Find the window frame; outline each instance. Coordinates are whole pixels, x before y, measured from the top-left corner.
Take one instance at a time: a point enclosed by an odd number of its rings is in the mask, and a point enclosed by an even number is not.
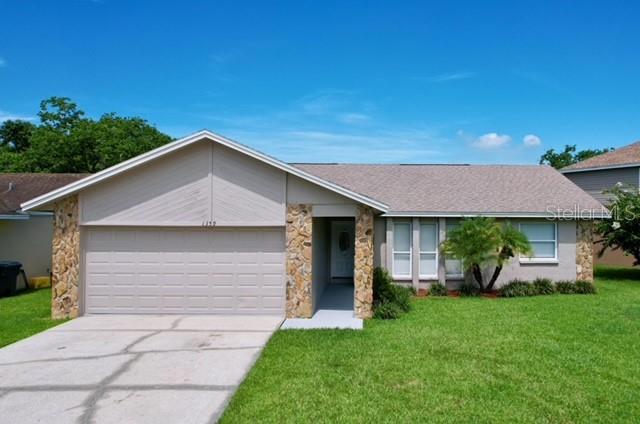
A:
[[[423,251],[420,242],[418,256],[418,274],[420,280],[429,280],[438,279],[439,257],[438,246],[439,248],[439,224],[437,220],[431,221],[423,221],[421,220],[419,224],[419,233],[420,241],[422,240],[422,225],[431,225],[435,227],[435,250],[431,251]],[[421,265],[422,265],[422,254],[435,254],[435,262],[436,266],[435,270],[435,274],[423,274]]]
[[[456,259],[454,258],[448,259],[446,254],[444,258],[445,279],[450,279],[454,280],[459,279],[464,279],[464,267],[461,259]],[[446,264],[447,261],[456,261],[460,262],[460,266],[461,272],[453,274],[447,273],[447,269]],[[449,234],[449,226],[459,226],[461,222],[457,222],[445,223],[445,238],[448,238]]]
[[[559,248],[558,233],[558,223],[554,221],[555,222],[545,221],[533,221],[529,222],[518,222],[518,229],[526,236],[530,243],[538,242],[541,243],[547,243],[554,242],[554,257],[530,257],[519,255],[519,259],[521,263],[558,263],[558,252]],[[553,225],[554,236],[554,240],[531,240],[522,230],[522,226],[528,224],[548,224]]]
[[[413,261],[413,228],[411,221],[398,221],[394,220],[392,226],[393,224],[393,242],[391,248],[391,258],[392,278],[395,280],[408,280],[412,279]],[[396,251],[395,247],[396,233],[397,235],[396,228],[397,225],[404,225],[408,226],[409,236],[409,251]],[[408,274],[400,274],[396,273],[396,254],[409,254],[409,269]]]

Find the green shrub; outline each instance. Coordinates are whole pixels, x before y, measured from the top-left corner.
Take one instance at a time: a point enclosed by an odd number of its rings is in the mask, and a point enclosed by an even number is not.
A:
[[[577,280],[575,283],[575,293],[580,294],[595,294],[597,293],[597,289],[593,283],[593,282],[588,281],[584,280]]]
[[[403,313],[409,311],[411,307],[410,301],[412,293],[411,288],[403,287],[394,284],[390,275],[386,269],[378,267],[374,270],[373,289],[373,299],[374,317],[382,319],[394,319],[398,317]]]
[[[558,281],[555,283],[555,287],[557,292],[563,294],[572,294],[576,293],[576,286],[574,282],[569,280],[564,280],[562,281]]]
[[[373,316],[376,319],[396,319],[400,317],[404,313],[399,306],[393,303],[380,303],[376,305],[375,304]]]
[[[448,295],[448,291],[445,285],[444,285],[440,283],[432,283],[429,289],[429,295],[432,296],[446,296]]]
[[[532,296],[536,294],[534,286],[530,282],[516,279],[510,281],[499,289],[499,295],[502,297],[519,297]]]
[[[459,287],[459,293],[461,297],[473,297],[480,296],[480,289],[475,284],[466,282]]]
[[[533,282],[533,289],[536,295],[549,295],[555,293],[555,288],[551,280],[547,278],[536,278]]]

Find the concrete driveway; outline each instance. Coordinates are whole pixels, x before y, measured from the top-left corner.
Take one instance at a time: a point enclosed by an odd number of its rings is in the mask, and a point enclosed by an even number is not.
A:
[[[118,316],[82,317],[0,349],[0,421],[14,424],[27,423],[209,423],[217,420],[234,392],[254,363],[263,347],[282,320],[276,317],[234,316]]]

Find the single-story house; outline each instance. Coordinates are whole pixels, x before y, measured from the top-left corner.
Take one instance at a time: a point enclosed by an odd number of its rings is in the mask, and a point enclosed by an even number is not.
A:
[[[603,204],[608,205],[611,201],[610,196],[605,192],[618,184],[635,187],[640,186],[640,141],[620,148],[585,160],[561,169],[561,173],[570,180]],[[625,255],[623,251],[607,249],[601,257],[595,256],[595,263],[620,266],[632,266],[634,261],[633,256]],[[601,244],[595,243],[594,248],[597,254],[602,248]]]
[[[21,203],[85,177],[87,174],[0,173],[0,261],[12,260],[21,262],[28,277],[43,276],[48,276],[51,270],[53,219],[53,214],[48,211],[41,212],[33,211],[23,213],[19,211]]]
[[[31,200],[22,204],[23,211],[54,210],[52,315],[57,318],[85,314],[166,313],[274,314],[299,318],[312,317],[320,295],[329,284],[354,284],[350,293],[356,318],[371,317],[373,268],[385,266],[397,281],[421,289],[438,280],[454,286],[465,277],[459,262],[441,255],[437,246],[462,217],[484,215],[511,222],[527,234],[535,248],[532,257],[518,257],[504,269],[499,285],[512,278],[592,279],[592,216],[606,214],[601,204],[556,171],[546,166],[289,164],[208,131],[200,131]],[[590,213],[583,215],[574,209],[577,204]]]

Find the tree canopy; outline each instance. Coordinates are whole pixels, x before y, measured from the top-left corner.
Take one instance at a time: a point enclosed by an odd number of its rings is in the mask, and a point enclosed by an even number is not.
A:
[[[39,125],[19,120],[6,121],[0,125],[0,172],[33,172],[94,173],[169,142],[172,138],[159,131],[143,119],[136,117],[121,117],[113,113],[104,114],[97,120],[85,117],[85,113],[67,97],[52,97],[41,102],[38,115],[40,120]]]
[[[542,164],[547,164],[557,169],[565,167],[587,159],[614,150],[613,148],[595,149],[588,149],[577,151],[576,145],[565,145],[563,152],[557,152],[553,149],[547,150],[541,157],[539,163]]]
[[[608,207],[612,214],[612,218],[600,221],[596,226],[596,230],[599,234],[601,238],[602,248],[598,253],[601,257],[606,248],[619,249],[635,258],[634,265],[640,265],[640,193],[637,187],[617,185],[615,187],[605,192],[612,197],[612,201]]]

